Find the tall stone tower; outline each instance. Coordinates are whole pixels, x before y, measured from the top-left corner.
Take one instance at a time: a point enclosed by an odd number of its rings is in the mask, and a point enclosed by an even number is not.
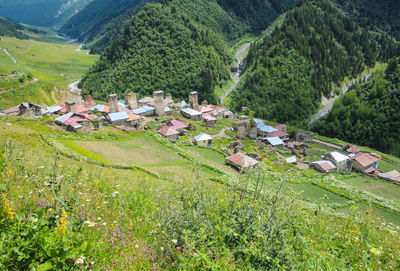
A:
[[[189,103],[190,105],[193,109],[198,107],[199,106],[198,101],[198,92],[194,92],[196,91],[189,93]]]
[[[71,101],[69,101],[65,103],[67,113],[73,112],[74,113],[78,112],[76,110],[76,103]]]
[[[132,93],[127,93],[125,96],[126,103],[127,103],[130,110],[134,109],[138,107],[137,104],[137,99],[136,94],[131,92]]]
[[[159,91],[155,91],[153,94],[154,98],[155,112],[157,116],[164,116],[165,114],[164,96],[164,92],[160,90]]]
[[[108,96],[108,100],[110,109],[109,108],[110,112],[110,113],[114,113],[119,112],[118,99],[118,98],[117,94],[111,94]]]
[[[84,98],[85,107],[88,108],[90,108],[94,106],[94,104],[93,99],[91,95],[86,95]]]

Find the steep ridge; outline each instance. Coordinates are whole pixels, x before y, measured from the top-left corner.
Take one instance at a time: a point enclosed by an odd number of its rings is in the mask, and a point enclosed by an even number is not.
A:
[[[294,9],[288,12],[280,25],[266,35],[252,46],[250,51],[246,78],[243,84],[235,93],[233,99],[233,105],[237,110],[242,106],[247,106],[256,112],[257,116],[281,122],[287,122],[299,125],[307,126],[309,117],[315,112],[319,105],[322,95],[329,96],[335,84],[340,83],[347,76],[354,77],[363,71],[365,65],[370,66],[374,65],[376,61],[385,61],[399,53],[399,46],[397,42],[384,32],[371,32],[361,27],[342,11],[327,0],[317,1],[300,1]]]
[[[198,24],[172,6],[159,4],[147,4],[132,20],[125,28],[124,34],[113,43],[101,57],[98,62],[83,79],[80,85],[84,91],[89,91],[97,99],[105,99],[110,92],[121,94],[131,90],[143,95],[151,94],[154,90],[161,89],[172,94],[178,98],[186,97],[189,90],[199,90],[201,99],[206,99],[210,102],[215,102],[214,90],[215,84],[222,80],[230,78],[227,67],[231,59],[221,39],[210,30]]]
[[[93,0],[17,0],[0,0],[0,16],[4,16],[20,22],[32,25],[52,27],[57,28],[63,24],[71,17],[82,9]]]
[[[370,80],[353,85],[350,89],[349,92],[335,102],[332,109],[327,115],[316,122],[312,129],[324,135],[340,138],[348,141],[372,147],[382,151],[399,155],[400,151],[400,65],[399,58],[395,58],[390,61],[386,70],[374,74]]]
[[[11,20],[1,17],[0,18],[0,36],[6,36],[15,37],[21,39],[28,39],[29,37],[25,34],[20,31],[24,29],[24,27],[23,26]]]

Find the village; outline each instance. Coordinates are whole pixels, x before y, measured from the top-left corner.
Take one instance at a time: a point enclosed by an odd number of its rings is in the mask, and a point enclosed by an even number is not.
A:
[[[144,97],[138,101],[136,94],[131,92],[126,94],[124,99],[119,99],[117,94],[108,95],[108,104],[96,104],[90,95],[85,96],[80,104],[74,101],[68,101],[63,104],[44,107],[27,102],[11,108],[0,111],[0,116],[22,116],[27,118],[44,117],[50,117],[59,128],[70,132],[89,133],[109,125],[132,133],[153,130],[173,143],[178,142],[181,138],[185,138],[190,130],[192,136],[184,142],[206,148],[213,148],[213,140],[218,138],[225,137],[230,139],[228,144],[220,149],[226,156],[225,163],[243,172],[258,166],[269,153],[275,153],[283,158],[283,162],[297,166],[300,169],[314,169],[322,173],[343,172],[354,171],[396,183],[400,183],[400,173],[395,170],[388,172],[384,172],[378,168],[381,156],[375,153],[363,152],[360,148],[350,145],[324,153],[309,147],[317,142],[312,133],[305,131],[289,130],[287,124],[269,125],[269,122],[246,115],[246,108],[243,108],[243,114],[236,114],[226,108],[204,102],[198,103],[198,92],[190,92],[188,96],[188,102],[183,100],[176,103],[170,94],[164,95],[164,91],[155,91],[152,97]],[[250,152],[245,152],[244,140],[251,140],[264,153]],[[207,129],[216,129],[222,120],[229,120],[230,127],[224,127],[216,134],[206,133]],[[203,132],[198,131],[201,125]],[[150,123],[154,124],[152,128]]]

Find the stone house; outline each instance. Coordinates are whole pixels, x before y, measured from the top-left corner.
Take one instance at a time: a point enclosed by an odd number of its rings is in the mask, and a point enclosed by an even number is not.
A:
[[[194,137],[194,144],[200,146],[207,147],[211,147],[212,145],[212,137],[209,135],[205,133],[198,135]]]
[[[166,125],[165,125],[160,129],[158,131],[159,135],[160,134],[171,141],[176,141],[178,139],[179,133],[178,131],[171,127]]]

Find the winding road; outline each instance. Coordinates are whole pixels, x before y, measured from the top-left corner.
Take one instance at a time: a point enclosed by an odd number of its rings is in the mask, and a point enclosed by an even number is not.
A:
[[[72,93],[80,95],[81,93],[81,89],[78,88],[78,85],[80,81],[79,79],[78,81],[76,81],[68,85],[68,88]]]
[[[355,79],[350,81],[349,83],[342,87],[340,94],[333,97],[329,99],[324,107],[317,113],[311,118],[310,123],[311,124],[327,114],[332,108],[336,100],[343,95],[348,92],[348,91],[352,85],[361,81],[364,81],[369,79],[372,75],[372,73],[371,73],[359,79]]]
[[[226,97],[236,88],[240,80],[241,71],[240,68],[246,56],[245,56],[244,52],[248,49],[251,44],[251,42],[247,43],[246,43],[239,48],[235,56],[235,57],[237,60],[236,71],[234,72],[232,72],[234,77],[234,84],[224,93],[220,96],[220,101],[221,105],[224,105]]]

